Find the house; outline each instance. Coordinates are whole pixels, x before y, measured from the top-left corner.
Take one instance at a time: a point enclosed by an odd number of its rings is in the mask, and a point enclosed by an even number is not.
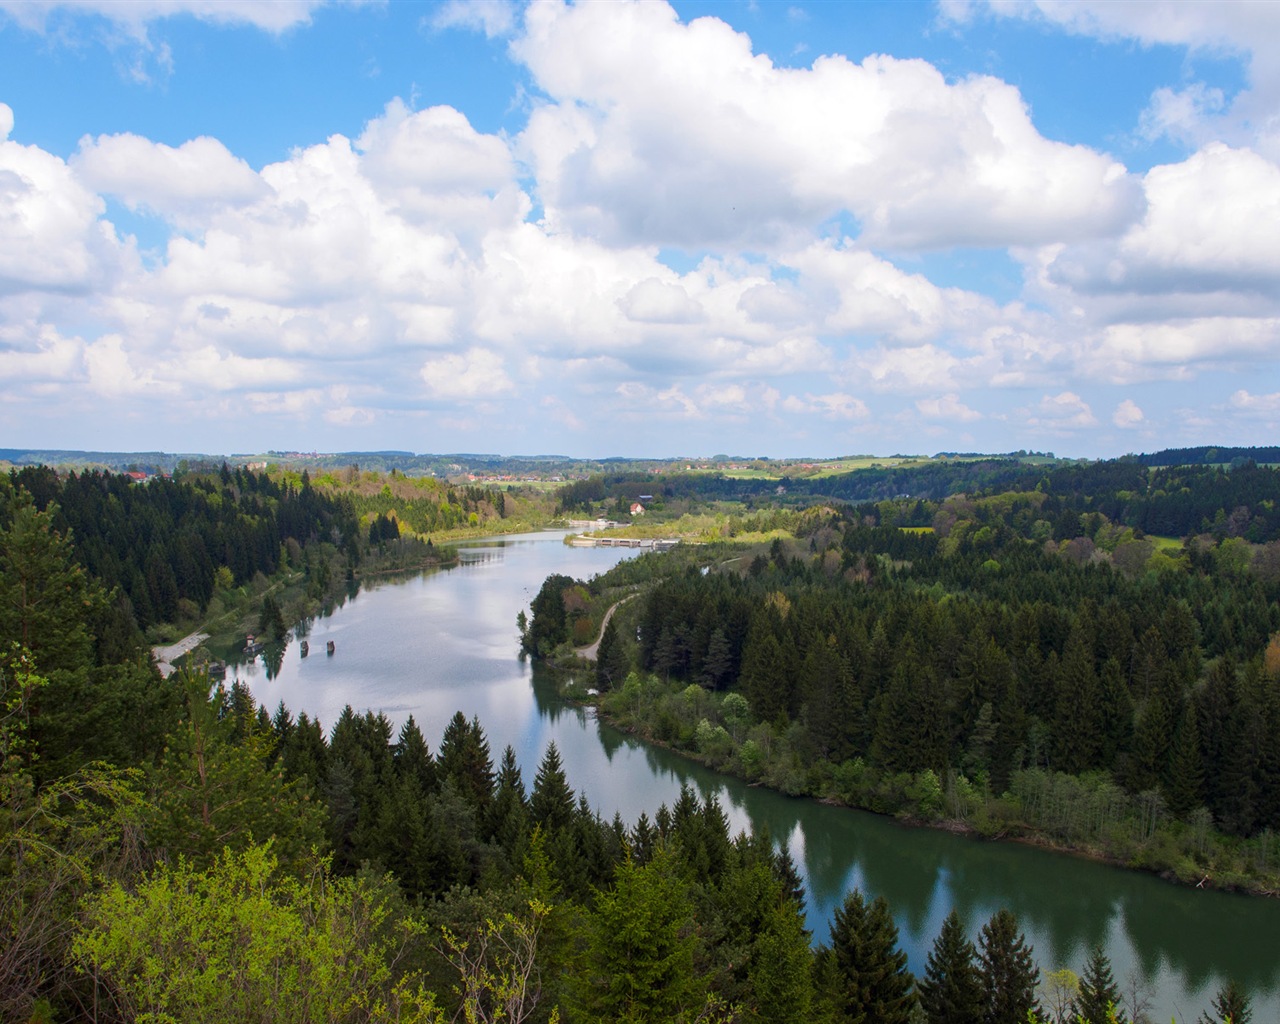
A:
[[[631,504],[630,509],[630,514],[634,516],[644,515],[645,511],[644,506],[638,502],[636,502]]]

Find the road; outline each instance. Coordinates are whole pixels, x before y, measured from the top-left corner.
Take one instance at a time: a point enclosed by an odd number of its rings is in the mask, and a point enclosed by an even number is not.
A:
[[[197,632],[189,635],[173,645],[152,647],[153,657],[162,676],[166,678],[176,671],[172,663],[182,656],[189,653],[197,647],[205,640],[209,638],[209,633]]]

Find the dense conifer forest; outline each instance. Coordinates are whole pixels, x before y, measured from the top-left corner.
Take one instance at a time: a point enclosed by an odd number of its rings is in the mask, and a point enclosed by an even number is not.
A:
[[[1142,1019],[1117,989],[1102,951],[1059,1004],[1012,915],[1001,910],[971,944],[948,919],[919,980],[909,975],[887,905],[853,891],[838,911],[829,944],[813,949],[803,920],[804,894],[788,852],[766,835],[730,835],[723,809],[687,790],[651,818],[605,821],[576,794],[552,745],[529,780],[509,748],[494,756],[481,723],[456,714],[431,748],[425,726],[348,708],[327,733],[304,713],[260,707],[240,684],[223,689],[198,670],[158,676],[142,631],[184,600],[199,610],[240,579],[363,565],[397,540],[396,516],[353,512],[351,498],[228,468],[212,475],[136,486],[97,472],[63,477],[28,469],[0,481],[0,1019],[19,1021],[971,1021],[985,1024]],[[1263,498],[1173,550],[1161,550],[1093,505],[1044,491],[813,510],[797,518],[802,534],[749,559],[718,550],[626,564],[615,585],[643,590],[628,606],[636,632],[614,626],[597,665],[608,698],[678,745],[693,708],[692,742],[703,756],[800,792],[835,786],[885,799],[1002,801],[1001,786],[1038,796],[1045,816],[1076,811],[1061,779],[1149,811],[1153,835],[1169,820],[1228,833],[1255,857],[1275,820],[1275,605],[1268,565],[1271,472],[1247,468]],[[611,583],[553,577],[535,603],[526,643],[551,655]],[[1228,984],[1203,1020],[1245,1022],[1247,1001]],[[901,527],[893,517],[932,519],[929,529]],[[914,730],[921,743],[900,745],[896,729]]]
[[[622,565],[589,585],[553,576],[535,601],[525,647],[548,657],[576,633],[591,635],[590,594],[642,593],[622,607],[603,638],[594,678],[605,713],[634,731],[773,788],[929,821],[951,821],[989,835],[1030,835],[1199,883],[1274,891],[1280,883],[1280,670],[1280,472],[1254,463],[1151,469],[1132,459],[1089,466],[1017,469],[1023,490],[992,487],[935,501],[910,497],[816,511],[799,520],[798,536],[753,554],[709,548]]]

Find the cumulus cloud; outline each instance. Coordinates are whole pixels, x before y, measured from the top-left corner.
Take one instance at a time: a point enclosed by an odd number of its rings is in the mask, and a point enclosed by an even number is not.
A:
[[[14,122],[12,109],[0,103],[0,292],[23,289],[86,290],[105,281],[125,258],[111,225],[99,220],[106,206],[99,196],[79,182],[63,160],[35,146],[25,146],[9,139]]]
[[[1090,407],[1078,394],[1067,390],[1053,396],[1046,395],[1034,406],[1022,411],[1026,425],[1034,428],[1057,432],[1070,432],[1098,425],[1097,420]]]
[[[473,348],[462,353],[446,355],[423,363],[420,374],[429,396],[435,398],[475,398],[499,394],[513,390],[514,386],[505,370],[503,358],[495,352],[478,348]]]
[[[927,62],[875,56],[857,64],[839,56],[818,58],[809,69],[780,68],[751,49],[750,39],[712,18],[682,24],[667,4],[626,2],[569,6],[555,2],[531,6],[513,50],[550,100],[536,108],[519,140],[535,172],[550,223],[619,243],[779,247],[842,209],[859,217],[866,241],[897,248],[931,248],[962,244],[1020,244],[1107,234],[1135,215],[1138,191],[1120,164],[1104,154],[1047,140],[1037,133],[1016,88],[980,75],[950,83]]]
[[[1112,421],[1114,425],[1123,429],[1133,429],[1145,423],[1145,416],[1142,410],[1130,399],[1126,399],[1118,404],[1112,415]]]
[[[681,285],[662,281],[656,278],[650,277],[636,284],[618,302],[619,306],[629,319],[649,323],[692,323],[702,319],[702,310]]]
[[[915,402],[916,408],[925,419],[964,423],[983,419],[983,414],[963,403],[956,393],[920,399]]]
[[[1164,132],[1200,144],[1216,139],[1251,140],[1268,149],[1271,157],[1280,157],[1280,7],[1271,3],[1223,3],[1212,0],[1185,0],[1175,3],[1117,3],[1112,0],[941,0],[939,5],[943,18],[961,24],[980,14],[1038,20],[1073,33],[1109,40],[1134,39],[1146,45],[1168,45],[1217,56],[1230,55],[1244,57],[1250,85],[1228,102],[1198,81],[1176,90],[1167,86],[1156,89],[1141,124],[1145,132]]]
[[[1268,418],[1280,416],[1280,392],[1268,394],[1255,395],[1246,390],[1242,389],[1233,393],[1228,401],[1231,408],[1247,415]]]
[[[174,148],[130,133],[117,135],[84,138],[70,164],[79,179],[94,191],[119,198],[130,209],[151,211],[180,223],[199,225],[220,208],[246,205],[266,195],[270,188],[244,161],[233,156],[220,141],[202,136]]]

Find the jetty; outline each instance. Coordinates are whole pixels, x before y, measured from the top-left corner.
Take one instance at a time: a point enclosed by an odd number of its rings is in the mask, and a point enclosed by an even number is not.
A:
[[[587,536],[574,537],[569,542],[572,547],[603,547],[648,549],[656,551],[670,550],[680,543],[679,538],[636,538],[601,536]]]

